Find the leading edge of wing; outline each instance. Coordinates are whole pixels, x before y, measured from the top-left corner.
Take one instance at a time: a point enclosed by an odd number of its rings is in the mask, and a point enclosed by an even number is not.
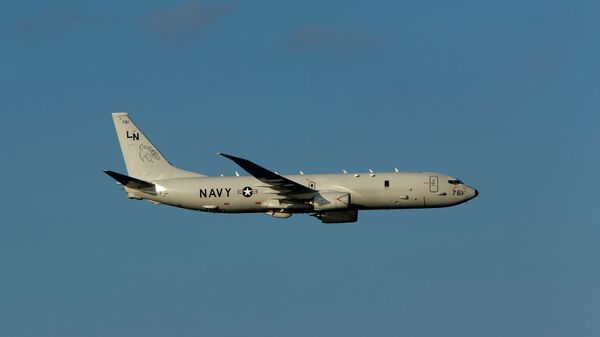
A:
[[[251,175],[276,190],[281,194],[287,195],[291,194],[308,193],[316,193],[317,191],[286,178],[274,172],[260,166],[248,160],[223,153],[217,153],[220,155],[233,161]]]

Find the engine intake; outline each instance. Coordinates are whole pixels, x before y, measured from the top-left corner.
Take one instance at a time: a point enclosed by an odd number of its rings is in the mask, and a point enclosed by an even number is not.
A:
[[[314,196],[312,203],[313,207],[315,211],[340,210],[349,208],[351,204],[351,196],[349,193],[339,192],[320,192]]]

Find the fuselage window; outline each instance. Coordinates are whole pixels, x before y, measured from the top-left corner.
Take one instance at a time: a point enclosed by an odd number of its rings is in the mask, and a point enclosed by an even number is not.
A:
[[[389,188],[390,184],[389,180],[385,180],[384,182],[384,186],[385,188]]]

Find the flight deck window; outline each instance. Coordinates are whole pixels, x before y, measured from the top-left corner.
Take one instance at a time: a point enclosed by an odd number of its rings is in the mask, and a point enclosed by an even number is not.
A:
[[[453,185],[456,185],[461,184],[463,183],[459,180],[450,180],[447,182]]]
[[[385,188],[389,188],[390,184],[389,180],[385,180],[384,182],[384,186]]]

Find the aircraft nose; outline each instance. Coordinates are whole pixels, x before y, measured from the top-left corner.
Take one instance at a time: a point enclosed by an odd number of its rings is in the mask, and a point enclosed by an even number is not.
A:
[[[474,189],[475,195],[474,193],[474,197],[476,197],[480,194],[479,193],[477,189]]]

